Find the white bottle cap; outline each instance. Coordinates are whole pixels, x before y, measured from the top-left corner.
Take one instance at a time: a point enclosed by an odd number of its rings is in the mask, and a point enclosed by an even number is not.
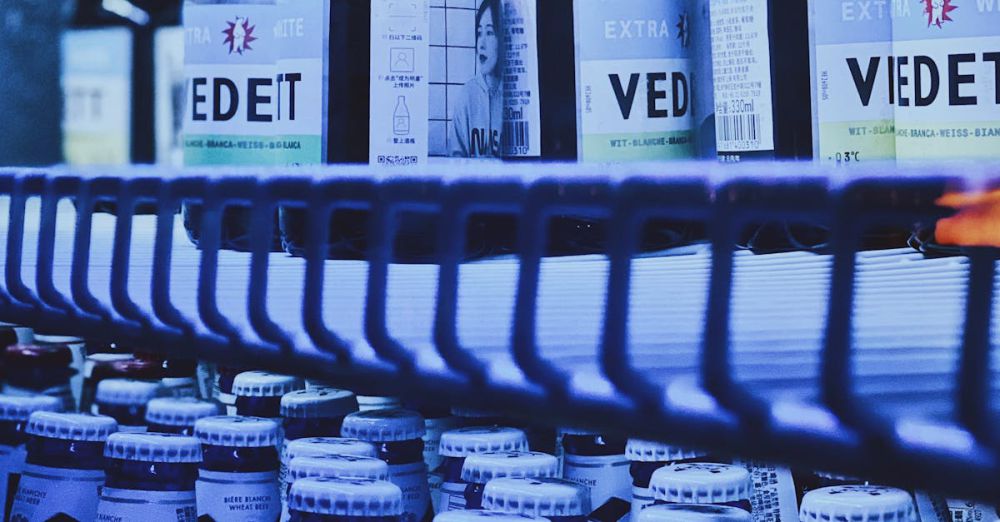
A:
[[[722,505],[700,504],[663,504],[649,506],[641,510],[638,515],[638,522],[753,522],[751,513],[735,507]]]
[[[465,457],[473,453],[505,451],[528,451],[528,442],[524,431],[516,428],[496,426],[486,426],[484,427],[468,427],[450,430],[443,432],[440,439],[439,454],[445,457]]]
[[[118,432],[108,436],[103,454],[107,458],[133,461],[173,463],[199,463],[202,459],[200,442],[194,437],[176,434],[156,433]]]
[[[191,397],[163,397],[150,400],[146,410],[145,419],[148,423],[166,426],[185,427],[193,426],[197,420],[206,417],[220,415],[220,409],[218,403],[204,401]]]
[[[380,409],[396,409],[402,407],[402,401],[398,398],[394,397],[374,396],[369,396],[359,395],[357,398],[360,411],[366,411]]]
[[[307,390],[297,390],[283,395],[280,404],[282,417],[303,418],[329,418],[342,417],[359,410],[358,401],[353,392],[331,388],[324,388],[320,387]]]
[[[310,457],[298,457],[291,460],[288,465],[288,481],[293,482],[300,479],[316,477],[339,478],[359,478],[375,480],[388,480],[388,465],[385,461],[372,457],[368,457],[348,455],[322,455]]]
[[[40,411],[31,414],[24,431],[29,435],[56,439],[89,442],[104,442],[110,434],[115,433],[118,428],[117,422],[111,417],[81,413],[63,413]]]
[[[46,344],[80,344],[84,342],[83,338],[76,336],[52,335],[34,332],[34,337],[37,343]]]
[[[215,416],[200,419],[195,422],[194,427],[195,435],[203,444],[224,447],[264,447],[275,446],[281,442],[281,426],[276,420],[257,417],[239,416]]]
[[[44,395],[24,396],[0,395],[0,421],[24,421],[28,419],[33,412],[40,411],[58,412],[63,410],[63,400],[56,397]]]
[[[640,462],[672,462],[692,459],[706,456],[706,452],[698,450],[677,447],[657,442],[639,439],[630,438],[627,442],[626,447],[626,457],[629,461]]]
[[[288,502],[288,510],[314,514],[353,517],[394,517],[402,514],[402,493],[399,487],[390,482],[365,479],[306,478],[294,482],[289,493]]]
[[[519,478],[549,478],[558,476],[558,459],[552,455],[540,452],[488,452],[469,455],[464,462],[461,472],[461,479],[467,483],[484,484],[496,478],[508,477]]]
[[[670,465],[660,468],[653,473],[650,480],[650,488],[655,499],[673,503],[700,504],[720,504],[751,499],[752,479],[748,470],[740,466],[710,463],[684,463]]]
[[[237,374],[233,381],[232,394],[238,397],[280,397],[290,392],[304,388],[304,383],[301,378],[262,371],[247,371]]]
[[[100,404],[128,406],[144,406],[152,399],[162,394],[164,390],[160,383],[149,381],[115,378],[101,380],[98,384],[95,396],[95,401]]]
[[[353,413],[345,417],[341,432],[342,436],[366,441],[381,442],[393,442],[420,439],[425,433],[425,425],[423,417],[418,413],[410,410],[400,409],[382,409],[365,411]]]
[[[497,478],[486,483],[483,494],[483,508],[488,510],[516,514],[524,514],[542,517],[568,517],[585,515],[590,512],[590,493],[585,487],[567,480],[552,478]]]
[[[545,522],[549,519],[527,515],[522,515],[490,511],[477,509],[473,510],[451,510],[440,513],[434,517],[433,522]]]
[[[848,485],[827,487],[809,491],[803,498],[800,511],[800,521],[805,522],[847,520],[853,522],[910,522],[916,519],[913,501],[909,493],[900,489],[879,486]]]
[[[334,437],[311,437],[287,441],[285,448],[285,457],[288,461],[300,457],[307,457],[327,455],[348,455],[370,457],[376,457],[376,448],[372,443],[353,439]]]

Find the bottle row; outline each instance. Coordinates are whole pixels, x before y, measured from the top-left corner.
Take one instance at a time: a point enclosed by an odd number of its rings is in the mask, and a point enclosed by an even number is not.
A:
[[[535,159],[608,162],[719,157],[730,162],[759,157],[814,159],[836,164],[898,159],[996,158],[1000,145],[1000,39],[993,29],[1000,18],[1000,6],[987,0],[839,1],[815,0],[786,5],[766,0],[424,0],[408,2],[338,0],[188,1],[183,6],[183,27],[161,27],[179,22],[177,0],[145,17],[145,31],[94,28],[130,23],[103,10],[109,3],[79,0],[75,27],[64,37],[65,151],[70,163],[149,161],[151,155],[130,156],[129,151],[152,149],[151,143],[132,144],[133,129],[143,128],[139,140],[157,138],[156,157],[161,163],[195,165],[302,165],[326,163],[367,163],[392,168],[454,158]]]
[[[68,516],[75,520],[334,520],[375,518],[385,522],[475,522],[469,519],[513,515],[572,521],[800,520],[919,521],[997,520],[994,507],[870,484],[864,480],[824,473],[800,471],[608,433],[546,426],[543,422],[510,419],[490,412],[454,408],[433,401],[364,396],[289,375],[165,361],[119,347],[33,334],[28,328],[0,327],[6,349],[3,358],[4,387],[0,399],[0,476],[5,483],[5,515],[11,520],[43,521]],[[71,382],[78,370],[84,377],[78,389]]]

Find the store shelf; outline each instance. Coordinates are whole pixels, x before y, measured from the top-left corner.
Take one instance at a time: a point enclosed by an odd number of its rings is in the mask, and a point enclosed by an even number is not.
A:
[[[969,249],[963,257],[927,258],[909,249],[858,252],[862,228],[872,224],[909,224],[945,215],[933,202],[945,188],[980,187],[993,179],[974,168],[916,171],[831,171],[795,164],[727,165],[673,165],[669,176],[661,175],[662,166],[616,169],[542,165],[477,167],[474,176],[457,167],[394,177],[361,167],[275,173],[170,172],[138,168],[109,173],[7,170],[0,173],[0,202],[9,225],[3,228],[4,279],[0,289],[0,319],[48,330],[117,339],[234,364],[267,367],[322,377],[369,392],[404,393],[416,390],[456,402],[564,424],[579,424],[864,476],[899,484],[988,499],[1000,488],[994,398],[1000,386],[991,370],[996,333],[994,249]],[[745,224],[770,220],[794,220],[830,224],[832,255],[794,252],[759,256],[734,250],[735,235]],[[543,259],[545,219],[567,213],[606,217],[612,226],[605,254]],[[466,216],[481,210],[520,215],[519,256],[462,263]],[[437,212],[440,264],[390,264],[393,230],[401,212]],[[372,209],[368,262],[326,260],[327,217],[334,205]],[[641,222],[652,216],[707,221],[712,243],[641,255],[636,254]],[[277,204],[304,207],[310,215],[306,258],[268,252]],[[219,250],[220,208],[234,202],[252,207],[251,253]],[[193,248],[175,211],[182,199],[205,205],[201,250]],[[84,212],[98,199],[116,203],[119,215]],[[158,215],[132,215],[136,203],[155,203]]]

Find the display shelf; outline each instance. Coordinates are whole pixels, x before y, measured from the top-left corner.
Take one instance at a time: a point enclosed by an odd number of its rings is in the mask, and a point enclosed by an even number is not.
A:
[[[473,174],[457,165],[392,177],[379,170],[351,167],[281,172],[172,172],[140,167],[108,172],[6,169],[0,175],[0,201],[5,207],[0,319],[50,331],[117,340],[238,365],[273,368],[326,379],[370,393],[422,393],[427,397],[567,425],[581,425],[867,477],[896,484],[989,499],[1000,487],[992,345],[996,344],[995,249],[965,249],[962,256],[930,258],[908,248],[859,251],[865,227],[932,221],[948,213],[933,202],[947,189],[987,188],[994,179],[981,168],[828,170],[811,165],[762,163],[754,165],[683,164],[619,168],[554,165],[478,166]],[[798,252],[758,255],[735,249],[737,235],[747,224],[778,220],[821,224],[830,228],[830,254]],[[606,251],[585,256],[543,258],[547,220],[556,215],[585,215],[609,220]],[[468,262],[462,259],[469,214],[486,211],[518,215],[518,255]],[[370,209],[368,261],[327,260],[326,240],[334,207]],[[392,264],[393,235],[406,212],[433,212],[438,241],[437,264]],[[639,253],[641,225],[653,217],[705,221],[711,241],[654,253]],[[307,211],[306,256],[301,258],[270,252],[274,211],[281,204]],[[229,203],[251,207],[251,253],[220,250],[221,209]],[[176,210],[183,201],[204,204],[200,250],[190,244]],[[115,203],[117,215],[88,212],[98,200]],[[155,204],[157,215],[134,215],[138,203]]]

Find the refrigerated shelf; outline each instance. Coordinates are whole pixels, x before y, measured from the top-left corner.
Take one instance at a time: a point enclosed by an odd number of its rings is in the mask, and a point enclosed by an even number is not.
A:
[[[175,172],[139,167],[108,172],[8,169],[0,172],[0,201],[5,207],[0,319],[50,331],[116,340],[231,364],[270,368],[322,378],[370,393],[424,393],[442,400],[565,425],[579,425],[867,477],[894,484],[988,499],[1000,488],[993,346],[997,343],[995,249],[965,249],[962,256],[929,258],[911,249],[859,251],[862,232],[870,224],[907,226],[947,215],[933,203],[945,189],[989,188],[995,179],[984,168],[831,170],[799,164],[691,165],[618,168],[545,165],[478,167],[473,175],[455,166],[400,176],[358,166],[277,172]],[[773,220],[819,223],[830,227],[830,254],[800,252],[760,255],[734,249],[736,234],[747,224]],[[543,258],[545,220],[563,213],[606,218],[610,225],[606,252],[585,256]],[[518,215],[519,255],[468,262],[462,260],[467,216],[484,211]],[[325,240],[332,208],[346,206],[372,210],[368,261],[327,260]],[[405,211],[436,214],[438,264],[391,264],[395,224]],[[654,253],[638,253],[641,224],[651,217],[705,221],[711,241]],[[269,252],[277,205],[301,207],[309,214],[305,258]],[[220,250],[220,210],[229,203],[251,207],[251,253]],[[176,210],[182,201],[204,204],[200,249],[191,245]],[[117,215],[89,212],[99,200],[116,204]],[[157,215],[134,215],[139,203],[156,205]]]

